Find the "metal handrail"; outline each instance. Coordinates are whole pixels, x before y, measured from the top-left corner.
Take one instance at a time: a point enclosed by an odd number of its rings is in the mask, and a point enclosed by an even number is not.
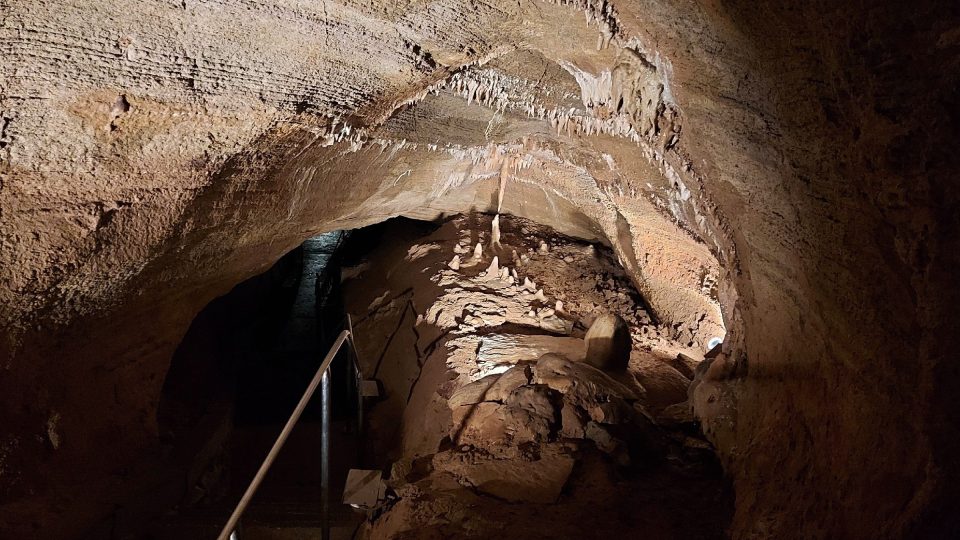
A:
[[[329,383],[328,369],[345,341],[350,338],[351,347],[353,343],[351,330],[344,329],[331,347],[286,424],[232,513],[228,521],[218,536],[218,540],[230,540],[238,524],[239,520],[292,431],[321,382],[327,387]],[[327,467],[328,448],[323,448],[323,466]],[[329,407],[324,407],[324,422],[329,425]],[[326,508],[324,512],[325,530],[326,534],[328,512]],[[324,492],[324,505],[327,505],[328,494]],[[328,441],[324,436],[324,446],[328,446]]]

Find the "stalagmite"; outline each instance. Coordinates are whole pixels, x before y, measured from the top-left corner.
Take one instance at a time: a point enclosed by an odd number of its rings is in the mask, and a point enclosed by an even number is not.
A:
[[[529,279],[529,277],[525,277],[522,286],[522,288],[529,291],[530,292],[535,292],[536,290],[536,283]]]
[[[499,214],[493,218],[491,225],[491,245],[495,247],[500,246],[501,235],[499,221]]]
[[[547,300],[544,293],[542,289],[538,289],[534,297],[535,300],[542,302],[546,302]]]
[[[482,255],[483,251],[481,243],[478,242],[474,248],[473,257],[474,260],[478,260],[482,258]]]
[[[454,247],[454,253],[459,254],[464,254],[469,252],[469,249],[465,247],[458,243]]]
[[[485,272],[486,277],[494,278],[500,275],[499,261],[497,256],[494,256],[489,266]]]
[[[520,279],[519,278],[518,274],[515,268],[513,268],[509,271],[511,272],[511,276],[516,280]]]
[[[558,312],[562,312],[563,310],[563,302],[559,300],[557,300],[555,306],[555,311]]]
[[[538,251],[542,254],[546,254],[549,252],[549,248],[546,242],[542,242],[539,247]]]
[[[505,267],[503,267],[500,272],[500,279],[503,281],[507,281],[510,277],[510,272],[509,268]]]
[[[460,256],[459,255],[455,255],[452,260],[448,263],[448,267],[453,270],[459,270],[461,262]]]
[[[587,347],[586,362],[591,365],[600,369],[620,371],[626,369],[629,362],[632,343],[628,324],[621,317],[611,314],[606,314],[597,318],[590,327],[584,338]]]

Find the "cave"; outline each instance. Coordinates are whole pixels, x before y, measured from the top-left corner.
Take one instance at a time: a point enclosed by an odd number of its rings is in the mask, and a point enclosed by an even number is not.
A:
[[[374,506],[358,509],[336,502],[336,530],[365,538],[615,537],[702,538],[960,538],[960,423],[956,270],[960,257],[959,154],[960,11],[948,2],[876,3],[571,0],[383,2],[263,0],[49,2],[14,0],[0,9],[0,538],[213,538],[329,348],[346,329],[351,337],[330,371],[331,419],[311,400],[246,521],[246,537],[316,537],[319,430],[332,425],[331,489],[340,498],[347,470],[378,471],[383,492]],[[351,364],[378,389],[374,397],[351,387]]]

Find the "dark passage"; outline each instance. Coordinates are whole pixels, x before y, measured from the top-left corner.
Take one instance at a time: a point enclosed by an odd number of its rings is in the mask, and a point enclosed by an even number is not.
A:
[[[347,234],[339,231],[311,238],[278,261],[270,270],[235,287],[229,294],[215,300],[198,315],[174,357],[165,385],[159,416],[165,443],[183,474],[183,496],[173,509],[151,526],[145,538],[215,538],[314,375],[328,349],[346,323],[340,291],[341,246]],[[296,538],[320,536],[320,400],[317,392],[242,519],[243,538]],[[334,538],[351,536],[359,520],[338,503],[348,468],[356,466],[357,440],[354,427],[355,402],[346,347],[332,364],[333,422],[331,429],[331,503]]]

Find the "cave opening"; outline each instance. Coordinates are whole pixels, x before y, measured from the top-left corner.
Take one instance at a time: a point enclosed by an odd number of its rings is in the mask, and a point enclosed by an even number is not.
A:
[[[332,485],[334,536],[397,537],[433,529],[459,538],[468,531],[443,522],[446,514],[480,506],[502,517],[472,526],[486,535],[503,526],[532,532],[552,521],[564,526],[550,537],[581,537],[600,528],[611,533],[642,525],[661,534],[721,537],[729,520],[731,496],[715,457],[690,413],[687,391],[712,335],[681,334],[658,321],[609,246],[595,240],[580,240],[519,216],[471,212],[425,221],[398,217],[356,230],[328,233],[308,239],[264,271],[209,303],[195,318],[173,356],[158,411],[161,440],[173,455],[186,488],[167,515],[150,523],[155,539],[214,534],[256,469],[348,315],[352,320],[361,372],[378,387],[377,398],[365,400],[363,435],[350,424],[356,413],[347,358],[341,354],[333,364]],[[314,535],[321,523],[318,452],[322,426],[315,397],[244,517],[243,537],[260,538],[267,531]],[[349,469],[380,471],[383,495],[365,514],[339,505]],[[410,489],[438,498],[437,506],[411,513]],[[632,496],[634,490],[660,493],[648,500]],[[622,324],[623,335],[616,337],[609,324]],[[591,498],[605,509],[599,512],[585,501]]]

